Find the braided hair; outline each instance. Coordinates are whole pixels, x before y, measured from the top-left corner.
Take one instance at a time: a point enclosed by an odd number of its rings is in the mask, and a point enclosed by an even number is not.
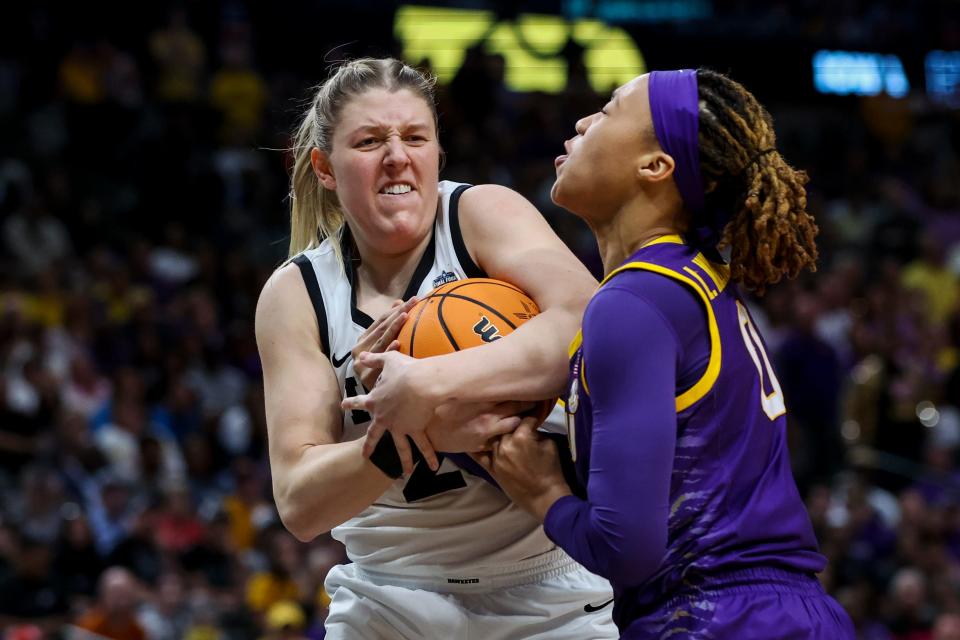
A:
[[[806,209],[806,172],[792,168],[776,150],[776,139],[771,116],[742,85],[717,72],[701,69],[697,73],[699,100],[699,155],[707,209],[732,211],[731,219],[720,232],[720,248],[730,247],[731,278],[761,295],[767,286],[780,281],[783,277],[794,278],[805,268],[815,272],[818,254],[815,241],[819,229]]]

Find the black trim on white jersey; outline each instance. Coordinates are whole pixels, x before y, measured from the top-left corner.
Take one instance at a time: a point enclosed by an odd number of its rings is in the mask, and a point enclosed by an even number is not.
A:
[[[364,312],[358,309],[356,302],[356,268],[360,263],[360,256],[354,256],[353,243],[349,228],[345,224],[341,238],[341,246],[346,267],[346,273],[351,291],[350,309],[352,321],[363,328],[368,328],[373,324],[374,320]],[[436,226],[431,231],[430,240],[407,286],[402,300],[407,300],[419,291],[420,285],[429,273],[435,260]]]
[[[302,276],[317,317],[318,327],[322,350],[325,355],[331,358],[327,321],[324,302],[315,271],[311,262],[304,254],[299,254],[292,260],[298,267]]]
[[[458,207],[459,199],[463,192],[474,185],[465,184],[456,188],[450,196],[449,200],[448,215],[451,239],[459,262],[468,278],[483,278],[488,276],[473,260],[465,244],[460,227]]]

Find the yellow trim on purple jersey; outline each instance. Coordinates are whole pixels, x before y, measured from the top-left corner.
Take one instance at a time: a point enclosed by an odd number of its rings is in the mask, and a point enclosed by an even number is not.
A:
[[[656,264],[640,261],[625,264],[608,274],[601,283],[601,287],[617,274],[627,270],[646,270],[673,278],[685,284],[691,288],[698,294],[706,308],[711,346],[710,358],[704,375],[688,390],[676,397],[676,411],[679,412],[691,406],[706,395],[713,386],[719,375],[722,360],[721,347],[718,324],[711,303],[711,299],[707,289],[703,288],[694,280],[678,272]],[[658,241],[669,242],[670,236],[663,236],[648,244],[656,243]]]
[[[685,244],[683,238],[678,234],[667,234],[669,235],[660,236],[649,241],[643,244],[640,248],[644,248],[652,245],[668,243],[675,244]]]
[[[570,344],[568,348],[568,359],[573,357],[582,344],[583,339],[582,334],[582,329],[578,329],[576,334]]]
[[[701,252],[694,257],[693,262],[705,272],[713,281],[717,289],[718,293],[723,291],[727,285],[730,279],[730,270],[729,265],[713,263],[708,260]]]
[[[580,376],[580,380],[582,384],[585,393],[590,397],[590,393],[585,373],[586,364],[585,362],[585,358],[581,356]]]
[[[683,266],[683,270],[697,281],[701,285],[703,290],[707,293],[709,299],[712,300],[720,293],[717,290],[709,286],[699,273],[687,266]]]

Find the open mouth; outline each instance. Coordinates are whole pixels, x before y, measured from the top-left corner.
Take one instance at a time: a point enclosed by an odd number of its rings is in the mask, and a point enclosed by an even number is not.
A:
[[[386,185],[380,189],[379,193],[387,195],[402,195],[410,192],[414,190],[412,184],[402,182],[400,183],[391,183]]]

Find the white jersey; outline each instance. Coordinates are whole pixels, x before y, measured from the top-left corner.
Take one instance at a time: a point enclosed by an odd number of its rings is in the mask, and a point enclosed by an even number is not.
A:
[[[446,458],[436,473],[421,461],[410,476],[398,479],[367,509],[334,529],[331,535],[345,545],[349,558],[363,568],[395,574],[468,576],[496,573],[554,548],[539,523],[486,481],[460,468]],[[317,314],[323,348],[334,366],[343,397],[365,393],[353,369],[351,351],[372,319],[356,308],[355,273],[350,257],[352,250],[347,227],[340,240],[346,265],[342,269],[329,239],[294,259],[301,270]],[[469,185],[441,181],[434,235],[410,282],[403,299],[424,294],[446,282],[485,275],[470,258],[460,232],[457,205],[460,195]],[[343,418],[343,441],[348,441],[364,436],[371,417],[363,411],[347,411]]]

